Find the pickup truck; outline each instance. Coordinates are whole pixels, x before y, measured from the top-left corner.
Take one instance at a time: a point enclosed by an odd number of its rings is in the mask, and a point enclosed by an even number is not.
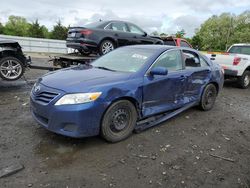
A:
[[[182,47],[193,48],[191,44],[186,40],[182,38],[177,38],[172,36],[169,36],[165,37],[160,37],[161,40],[163,40],[165,46],[166,45],[175,46]]]
[[[250,83],[250,44],[234,44],[229,48],[227,52],[223,53],[213,52],[209,52],[205,55],[208,57],[213,61],[221,65],[224,70],[224,74],[226,79],[231,78],[237,78],[239,87],[245,89],[249,87]]]

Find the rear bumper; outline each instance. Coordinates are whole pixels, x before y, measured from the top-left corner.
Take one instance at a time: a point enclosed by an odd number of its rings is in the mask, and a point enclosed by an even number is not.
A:
[[[71,40],[67,39],[66,42],[66,46],[69,48],[71,48],[79,50],[92,51],[96,51],[98,47],[98,44],[94,41],[87,39]]]
[[[227,76],[235,76],[235,78],[238,74],[238,71],[236,70],[224,69],[224,74]]]

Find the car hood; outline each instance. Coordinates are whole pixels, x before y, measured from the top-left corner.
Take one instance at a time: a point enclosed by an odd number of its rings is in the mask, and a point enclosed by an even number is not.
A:
[[[76,67],[69,68],[67,69],[63,69],[46,74],[46,75],[39,79],[39,82],[44,85],[55,89],[62,90],[66,92],[87,92],[92,89],[90,88],[95,88],[99,86],[110,84],[118,82],[125,81],[129,78],[131,74],[129,73],[117,72],[106,70],[90,67],[78,66]]]

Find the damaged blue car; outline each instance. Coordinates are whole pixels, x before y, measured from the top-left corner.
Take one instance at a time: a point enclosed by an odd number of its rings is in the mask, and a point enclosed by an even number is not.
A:
[[[127,138],[134,130],[140,131],[158,124],[180,113],[185,110],[194,106],[198,106],[203,110],[207,111],[213,108],[217,96],[223,86],[224,78],[223,72],[220,66],[212,62],[197,51],[189,48],[183,48],[159,45],[140,45],[134,46],[121,47],[99,58],[88,65],[81,65],[49,73],[38,80],[31,92],[30,100],[32,114],[35,120],[41,125],[50,131],[66,136],[79,138],[100,135],[109,142],[117,142]]]

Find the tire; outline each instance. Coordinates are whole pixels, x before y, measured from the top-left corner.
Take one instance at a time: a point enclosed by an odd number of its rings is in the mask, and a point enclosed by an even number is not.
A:
[[[243,89],[247,89],[249,87],[250,83],[250,71],[246,70],[241,77],[238,78],[238,83],[239,87]]]
[[[10,57],[5,57],[0,60],[0,76],[3,80],[12,81],[19,79],[23,74],[24,72],[24,66],[22,62],[18,59],[14,57],[8,56]]]
[[[205,88],[202,94],[200,104],[199,106],[201,110],[206,111],[208,111],[212,109],[216,100],[217,94],[217,90],[215,85],[213,84],[208,84]]]
[[[99,47],[99,53],[100,55],[104,55],[115,49],[115,47],[114,42],[113,42],[110,40],[105,40],[103,41],[102,41]]]
[[[113,143],[118,142],[127,138],[131,135],[134,128],[136,124],[137,118],[137,112],[135,106],[129,101],[125,100],[121,100],[112,104],[104,114],[101,126],[101,134],[104,139],[108,141]]]

